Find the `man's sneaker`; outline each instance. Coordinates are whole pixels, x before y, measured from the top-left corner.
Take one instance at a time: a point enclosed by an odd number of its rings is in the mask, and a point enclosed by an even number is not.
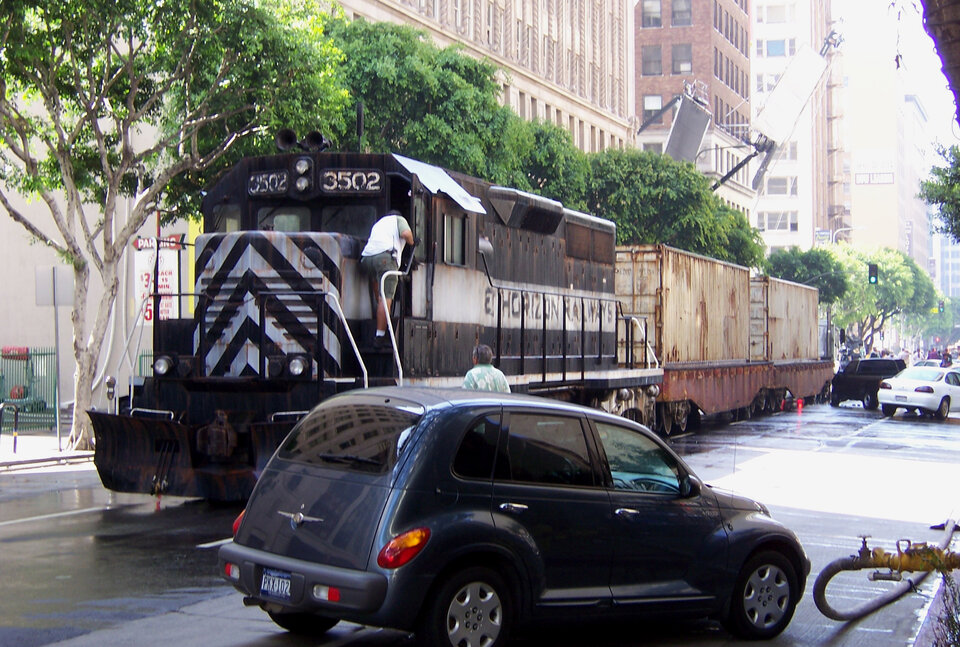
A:
[[[384,350],[390,346],[389,340],[386,335],[381,336],[375,336],[373,346],[375,350]]]

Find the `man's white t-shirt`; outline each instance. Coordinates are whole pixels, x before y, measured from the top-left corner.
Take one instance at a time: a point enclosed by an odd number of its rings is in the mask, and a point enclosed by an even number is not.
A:
[[[390,252],[398,263],[405,245],[405,242],[400,235],[401,231],[411,230],[404,216],[394,215],[389,215],[381,218],[375,223],[371,230],[367,243],[362,252],[362,256],[367,257],[386,252]]]

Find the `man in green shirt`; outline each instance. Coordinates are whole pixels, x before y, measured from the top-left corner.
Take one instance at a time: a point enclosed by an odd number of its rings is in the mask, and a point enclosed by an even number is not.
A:
[[[511,391],[505,375],[498,369],[492,365],[493,351],[488,345],[480,344],[473,349],[472,358],[474,365],[466,374],[463,383],[463,388],[470,389],[509,393]]]

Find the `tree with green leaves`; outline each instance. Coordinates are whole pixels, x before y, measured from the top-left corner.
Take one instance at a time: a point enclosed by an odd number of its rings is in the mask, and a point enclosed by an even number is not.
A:
[[[930,310],[936,304],[936,291],[928,275],[922,271],[913,259],[899,251],[886,248],[867,251],[840,244],[836,249],[838,258],[850,277],[849,285],[843,299],[838,305],[835,320],[840,327],[849,327],[852,334],[863,341],[866,351],[870,352],[876,344],[877,337],[887,323],[894,317],[901,314],[921,314]],[[868,282],[868,267],[870,263],[878,265],[878,281],[875,285]]]
[[[24,0],[4,5],[0,32],[0,206],[31,235],[73,266],[75,292],[71,318],[75,361],[75,406],[71,441],[78,447],[89,447],[88,409],[105,333],[119,288],[118,263],[149,216],[160,210],[185,216],[192,203],[169,189],[175,181],[199,182],[249,137],[271,138],[277,125],[336,123],[347,97],[332,75],[340,55],[322,36],[322,12],[315,2],[233,0],[173,2],[169,0]],[[92,273],[98,274],[104,291],[99,303],[88,303]],[[33,198],[43,209],[23,210],[14,204],[13,193]]]
[[[832,305],[846,293],[849,283],[847,270],[829,249],[822,247],[816,247],[806,250],[794,246],[789,248],[778,250],[770,254],[768,259],[771,276],[815,287],[819,290],[819,300],[821,304]]]
[[[949,235],[955,241],[960,242],[960,149],[956,144],[948,148],[939,148],[938,152],[945,162],[946,166],[934,166],[931,170],[932,178],[921,182],[918,197],[928,204],[938,208],[938,215],[937,232]]]
[[[610,149],[590,156],[591,174],[588,191],[587,205],[593,214],[616,221],[618,244],[661,243],[708,256],[753,267],[762,267],[764,263],[764,246],[758,232],[750,226],[742,214],[723,205],[710,189],[710,181],[691,163],[674,161],[670,157],[647,151]]]
[[[353,99],[364,105],[364,143],[358,149],[379,152],[394,152],[490,181],[523,188],[530,188],[521,164],[533,144],[531,134],[517,115],[499,103],[501,91],[497,66],[468,56],[457,46],[439,48],[431,42],[425,32],[408,26],[385,23],[372,23],[359,19],[352,21],[338,20],[330,33],[345,54],[339,72]]]
[[[569,208],[583,211],[586,207],[585,201],[588,181],[590,176],[590,163],[587,155],[577,148],[570,133],[562,128],[548,122],[527,122],[527,127],[532,135],[532,145],[528,152],[526,159],[522,161],[532,191],[544,196],[561,202]]]

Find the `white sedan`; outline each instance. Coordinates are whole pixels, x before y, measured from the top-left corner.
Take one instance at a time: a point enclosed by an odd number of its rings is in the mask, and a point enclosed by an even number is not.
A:
[[[884,416],[892,416],[899,407],[908,410],[918,410],[922,413],[932,415],[941,420],[946,419],[950,412],[960,410],[960,367],[913,366],[902,371],[894,377],[884,379],[879,386],[878,397]]]

